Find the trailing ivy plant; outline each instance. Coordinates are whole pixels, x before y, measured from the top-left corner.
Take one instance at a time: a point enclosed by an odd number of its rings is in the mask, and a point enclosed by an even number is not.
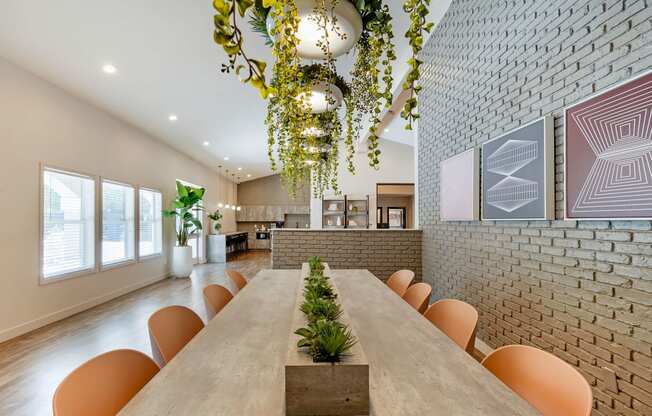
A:
[[[401,116],[408,121],[405,129],[412,130],[413,126],[413,121],[418,119],[419,115],[417,111],[417,97],[422,88],[417,84],[420,77],[420,68],[423,62],[417,58],[424,45],[424,33],[429,33],[435,25],[432,22],[428,23],[426,19],[429,13],[430,0],[406,0],[403,7],[405,12],[410,15],[410,26],[405,36],[408,38],[412,51],[412,55],[408,62],[410,68],[406,79],[403,86],[404,90],[410,91],[410,96],[406,102],[402,112]]]
[[[266,122],[268,130],[268,154],[273,170],[279,170],[291,196],[299,188],[311,180],[315,196],[320,197],[328,188],[338,194],[339,141],[343,141],[348,171],[355,173],[355,143],[361,135],[362,121],[368,119],[370,123],[367,154],[370,166],[378,169],[380,162],[379,138],[377,134],[383,110],[392,104],[393,96],[392,63],[396,60],[391,14],[385,0],[315,0],[315,12],[310,18],[314,20],[323,34],[317,45],[323,52],[324,59],[312,65],[302,65],[298,52],[299,40],[297,36],[299,21],[295,0],[214,0],[213,5],[216,11],[214,40],[228,53],[229,61],[221,67],[223,72],[234,72],[246,83],[250,83],[260,91],[261,96],[269,100]],[[417,119],[417,96],[420,90],[418,83],[421,61],[417,58],[424,44],[424,32],[429,32],[433,25],[425,22],[431,0],[404,0],[403,9],[410,17],[410,27],[406,34],[413,52],[409,62],[410,70],[403,88],[409,90],[411,94],[401,114],[408,120],[407,128],[411,129],[413,120]],[[346,34],[336,32],[337,22],[333,10],[340,2],[350,2],[358,11],[362,20],[362,35],[354,47],[355,63],[349,74],[351,80],[349,84],[336,72],[336,60],[332,53],[328,32],[344,38]],[[239,22],[249,12],[250,27],[263,37],[267,45],[271,47],[274,59],[271,80],[268,84],[265,74],[267,66],[264,62],[249,57],[243,49],[243,38]],[[313,114],[309,104],[310,88],[317,82],[337,85],[343,93],[343,110],[335,109],[324,114]],[[334,109],[336,104],[331,96],[327,101]]]

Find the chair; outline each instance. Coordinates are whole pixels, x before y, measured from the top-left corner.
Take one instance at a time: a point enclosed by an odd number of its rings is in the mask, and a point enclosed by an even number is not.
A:
[[[424,314],[426,318],[450,338],[458,345],[470,354],[474,352],[476,331],[478,320],[478,313],[474,307],[462,301],[453,299],[444,299],[436,302],[430,306]]]
[[[161,368],[171,361],[178,352],[199,332],[205,327],[201,319],[195,312],[188,308],[183,306],[170,306],[161,309],[154,313],[149,319],[148,326],[153,357]]]
[[[416,283],[408,288],[404,295],[402,297],[403,299],[420,313],[423,314],[428,306],[429,300],[431,293],[432,289],[430,285],[426,283]]]
[[[54,416],[77,416],[82,415],[105,416],[114,416],[158,373],[159,368],[153,360],[141,352],[125,349],[106,352],[86,362],[72,372],[60,383],[53,396],[53,410]]]
[[[247,284],[247,280],[246,279],[242,274],[237,271],[233,270],[226,270],[227,275],[236,286],[238,291],[242,290]]]
[[[206,286],[203,291],[204,301],[208,320],[210,320],[218,314],[231,300],[233,296],[229,290],[220,285],[212,284],[213,285]]]
[[[399,270],[391,275],[387,281],[387,286],[400,296],[403,296],[410,285],[414,279],[415,275],[413,271],[409,270]]]
[[[510,345],[498,349],[486,356],[482,363],[488,370],[545,416],[561,415],[568,416],[590,416],[593,401],[591,388],[582,375],[570,365],[561,359],[549,353],[530,346],[518,345]]]

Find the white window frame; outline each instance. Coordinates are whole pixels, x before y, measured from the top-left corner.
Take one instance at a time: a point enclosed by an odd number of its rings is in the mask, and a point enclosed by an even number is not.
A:
[[[39,271],[39,285],[46,285],[74,278],[97,273],[98,271],[97,243],[100,230],[98,226],[98,201],[99,191],[98,182],[99,176],[70,169],[60,168],[49,164],[39,163],[39,207],[38,211],[39,215],[38,263]],[[60,274],[46,278],[43,273],[44,259],[44,243],[45,239],[44,232],[44,193],[45,189],[44,176],[46,171],[64,174],[92,180],[94,185],[94,263],[92,267]]]
[[[104,177],[99,177],[99,193],[98,197],[99,201],[97,219],[99,234],[96,239],[96,262],[99,266],[99,271],[106,271],[131,265],[137,263],[138,259],[139,233],[139,221],[138,198],[139,194],[137,193],[138,187],[127,182],[118,181]],[[129,259],[105,265],[103,263],[103,227],[104,223],[103,212],[103,187],[104,183],[108,183],[131,188],[134,193],[133,209],[134,209],[133,221],[134,231],[134,255],[133,259]]]
[[[140,251],[140,216],[141,212],[140,199],[140,190],[157,193],[161,195],[161,209],[163,209],[164,193],[160,190],[155,188],[140,186],[137,190],[137,199],[136,203],[137,211],[137,217],[136,226],[137,238],[136,236],[137,243],[136,250],[138,262],[144,262],[150,260],[157,259],[163,257],[165,253],[165,244],[164,221],[162,217],[161,223],[161,227],[160,231],[161,235],[161,252],[149,255],[141,256]]]

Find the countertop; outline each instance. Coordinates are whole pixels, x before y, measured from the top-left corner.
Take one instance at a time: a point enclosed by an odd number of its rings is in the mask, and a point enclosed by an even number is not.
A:
[[[278,228],[270,230],[275,232],[278,231],[305,232],[366,232],[420,232],[423,230],[417,229],[392,229],[360,228],[323,228],[319,229],[315,228]]]

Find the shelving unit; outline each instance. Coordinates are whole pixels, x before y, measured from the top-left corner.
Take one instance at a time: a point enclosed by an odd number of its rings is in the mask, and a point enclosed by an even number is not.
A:
[[[362,198],[357,198],[346,196],[346,228],[359,229],[369,228],[369,196]]]
[[[322,202],[322,228],[334,228],[336,229],[345,228],[346,222],[346,197],[339,198],[323,199]]]
[[[358,229],[369,228],[369,196],[362,198],[355,198],[346,195],[338,198],[328,198],[322,200],[322,227],[328,229],[338,229],[349,228]]]

